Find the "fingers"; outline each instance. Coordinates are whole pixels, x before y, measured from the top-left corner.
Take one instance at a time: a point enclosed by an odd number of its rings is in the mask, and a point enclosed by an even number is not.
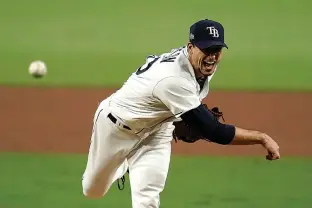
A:
[[[270,155],[266,155],[266,159],[268,160],[272,160],[272,157]]]
[[[266,148],[268,153],[266,157],[267,160],[276,160],[280,159],[279,147],[278,145],[272,138],[268,137],[267,138],[267,139],[265,143],[264,142],[264,147]]]
[[[268,155],[266,157],[267,160],[276,160],[280,159],[280,155],[278,151],[277,151],[273,153],[272,152],[268,152]]]

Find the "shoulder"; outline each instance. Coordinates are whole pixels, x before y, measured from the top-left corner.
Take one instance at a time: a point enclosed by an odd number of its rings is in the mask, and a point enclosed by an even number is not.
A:
[[[182,47],[173,49],[168,53],[163,54],[160,60],[160,63],[172,63],[176,62],[176,61],[178,57],[178,56],[182,54],[185,47],[184,46]]]
[[[174,75],[179,70],[173,70],[178,68],[176,63],[180,54],[184,47],[180,47],[180,48],[173,49],[169,52],[163,53],[159,55],[149,55],[147,56],[144,64],[136,71],[136,75],[141,75],[151,74],[155,75],[156,74],[160,77],[162,77],[168,75]],[[149,74],[144,72],[149,71]],[[150,68],[154,70],[149,70]]]
[[[174,85],[177,83],[182,83],[186,82],[187,84],[191,84],[196,86],[194,79],[192,76],[188,67],[184,62],[188,60],[183,51],[185,47],[181,47],[179,48],[173,49],[168,53],[164,53],[160,55],[153,55],[147,56],[145,64],[144,64],[138,69],[134,75],[134,79],[142,81],[145,80],[155,86],[156,85],[160,86],[161,85]]]
[[[191,75],[190,70],[191,66],[187,57],[186,50],[184,46],[183,47],[172,49],[170,53],[166,53],[161,55],[158,62],[157,67],[162,68],[167,76],[181,76],[191,80],[192,77],[192,73]]]

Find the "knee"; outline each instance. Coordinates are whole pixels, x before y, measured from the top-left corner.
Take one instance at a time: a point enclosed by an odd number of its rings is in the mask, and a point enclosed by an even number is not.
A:
[[[83,180],[82,184],[83,194],[86,197],[90,199],[98,199],[104,197],[107,191],[105,188],[105,186],[100,186],[102,187],[95,185],[97,184],[91,183],[89,182],[91,181]]]
[[[89,199],[97,199],[102,198],[105,194],[106,193],[98,192],[93,190],[83,189],[83,195]]]

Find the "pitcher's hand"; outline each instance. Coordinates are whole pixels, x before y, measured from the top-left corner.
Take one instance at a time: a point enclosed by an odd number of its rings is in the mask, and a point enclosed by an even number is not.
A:
[[[279,148],[278,144],[269,136],[265,134],[263,136],[263,144],[262,144],[264,148],[268,151],[268,155],[266,157],[267,160],[276,160],[280,159],[280,155]]]

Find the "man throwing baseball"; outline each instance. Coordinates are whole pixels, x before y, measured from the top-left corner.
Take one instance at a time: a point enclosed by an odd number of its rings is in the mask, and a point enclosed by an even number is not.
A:
[[[199,21],[190,26],[189,41],[185,46],[160,55],[147,56],[146,63],[135,71],[118,91],[102,101],[95,112],[93,129],[91,137],[91,141],[87,163],[82,182],[83,194],[90,198],[96,198],[103,197],[115,181],[120,178],[129,170],[129,176],[131,188],[132,208],[138,208],[151,207],[158,208],[160,204],[160,194],[164,189],[169,167],[171,152],[171,142],[173,138],[181,141],[192,142],[202,139],[222,145],[262,145],[267,153],[266,160],[275,160],[280,159],[279,146],[271,137],[262,132],[244,129],[233,125],[220,122],[218,118],[219,112],[211,110],[201,102],[209,93],[209,83],[216,71],[221,58],[223,49],[228,48],[224,40],[224,27],[218,22],[208,19]],[[184,130],[188,128],[185,134],[178,131],[182,122]],[[188,136],[187,132],[197,132]]]

